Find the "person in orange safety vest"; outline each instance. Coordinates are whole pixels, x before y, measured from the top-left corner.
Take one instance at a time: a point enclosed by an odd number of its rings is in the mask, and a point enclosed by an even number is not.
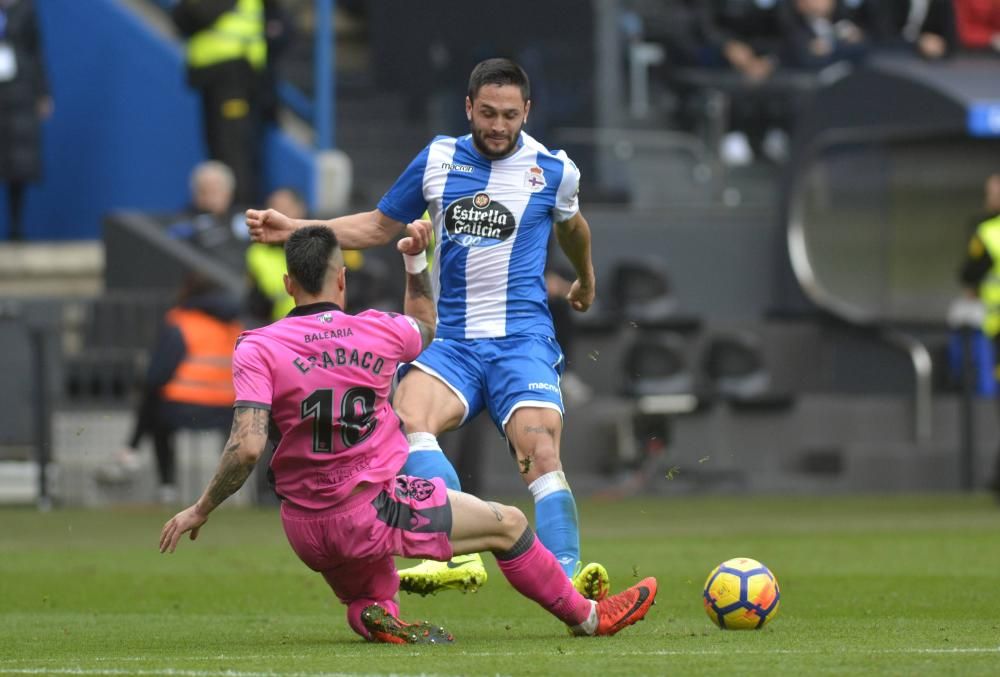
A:
[[[174,435],[180,429],[218,429],[224,433],[228,431],[235,396],[232,384],[232,351],[243,327],[238,318],[239,300],[203,276],[194,273],[187,275],[180,291],[177,305],[167,312],[151,355],[141,401],[129,441],[111,465],[100,470],[99,479],[110,481],[128,479],[140,463],[136,452],[143,437],[148,434],[152,436],[160,485],[159,498],[164,504],[178,501],[176,485]]]

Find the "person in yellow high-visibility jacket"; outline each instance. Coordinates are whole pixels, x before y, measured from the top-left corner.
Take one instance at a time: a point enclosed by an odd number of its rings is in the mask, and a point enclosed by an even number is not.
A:
[[[1000,172],[987,177],[984,194],[984,215],[977,220],[978,224],[969,242],[965,261],[960,274],[962,284],[968,296],[978,298],[984,309],[982,328],[983,334],[993,342],[995,359],[1000,360]],[[998,454],[994,474],[989,486],[1000,499],[1000,451]],[[994,366],[994,376],[1000,381],[1000,362]]]
[[[249,288],[246,303],[248,314],[256,325],[268,324],[284,317],[294,306],[294,301],[285,289],[284,276],[287,272],[283,245],[252,243],[246,250],[246,266]],[[307,218],[307,204],[302,194],[290,187],[280,187],[268,195],[267,206],[298,218]],[[364,255],[359,251],[346,249],[343,254],[348,271],[358,271],[364,264]]]
[[[272,0],[180,0],[172,12],[173,20],[186,40],[187,71],[189,84],[200,92],[202,98],[204,135],[208,156],[229,166],[236,176],[236,202],[247,205],[257,199],[260,134],[260,108],[267,56],[265,9]]]

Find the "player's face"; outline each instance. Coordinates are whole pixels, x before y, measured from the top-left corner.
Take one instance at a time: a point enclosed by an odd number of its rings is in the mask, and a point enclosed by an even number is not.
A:
[[[499,159],[511,154],[515,150],[522,127],[526,121],[531,101],[525,101],[519,87],[515,85],[484,85],[478,92],[474,100],[466,99],[466,108],[474,143],[481,154],[490,159]]]

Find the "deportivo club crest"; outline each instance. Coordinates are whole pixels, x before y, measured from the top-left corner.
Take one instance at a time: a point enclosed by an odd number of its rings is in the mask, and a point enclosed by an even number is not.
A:
[[[543,170],[537,166],[533,166],[525,172],[524,182],[524,186],[532,192],[538,192],[547,186]]]
[[[444,224],[448,240],[466,247],[486,247],[495,245],[508,239],[516,228],[515,218],[507,207],[493,199],[488,193],[481,191],[473,195],[460,198],[449,204],[445,212]]]

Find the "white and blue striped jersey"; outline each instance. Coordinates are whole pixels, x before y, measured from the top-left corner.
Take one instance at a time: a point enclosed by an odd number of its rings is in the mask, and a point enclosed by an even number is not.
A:
[[[491,161],[477,152],[470,134],[459,138],[438,136],[418,154],[377,205],[380,211],[403,224],[421,217],[426,208],[434,224],[435,242],[433,278],[438,315],[437,337],[456,339],[494,338],[524,333],[554,335],[544,279],[548,242],[554,222],[566,221],[578,212],[579,170],[563,151],[552,152],[522,131],[517,150],[506,158]]]

